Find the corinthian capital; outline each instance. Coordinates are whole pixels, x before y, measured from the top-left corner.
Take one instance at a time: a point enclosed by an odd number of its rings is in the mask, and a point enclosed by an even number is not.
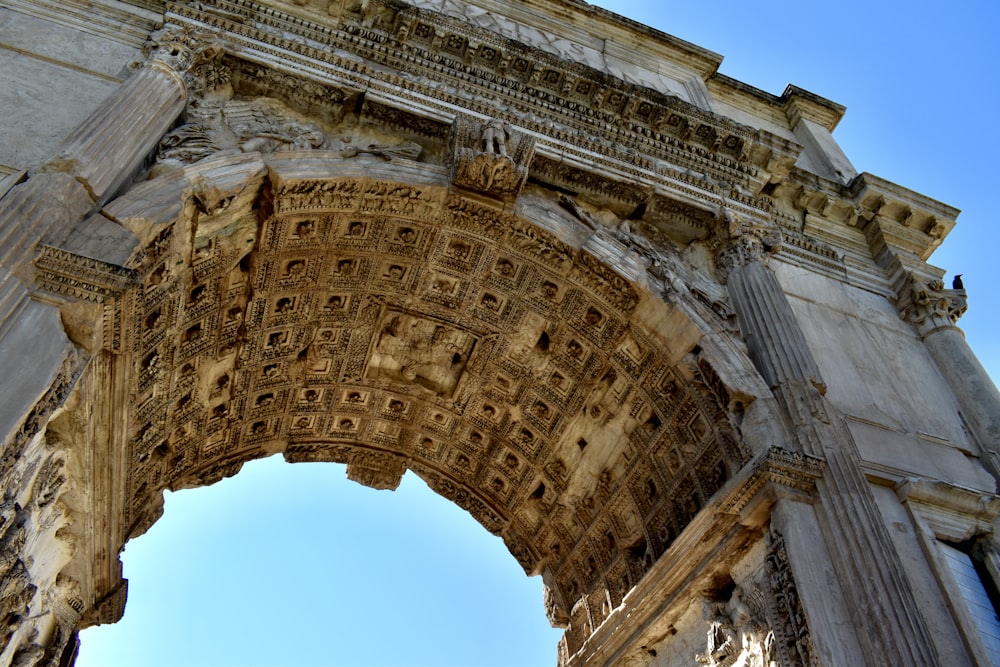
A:
[[[168,26],[153,33],[141,49],[146,62],[133,62],[130,67],[137,69],[144,64],[178,76],[192,95],[201,95],[207,90],[216,89],[229,83],[229,71],[221,64],[225,49],[218,35],[185,27]]]
[[[779,249],[782,241],[781,231],[773,224],[747,218],[727,207],[723,203],[720,207],[717,219],[716,237],[714,242],[717,268],[724,281],[733,269],[757,261],[765,261]]]
[[[924,280],[910,275],[897,301],[901,318],[914,324],[921,335],[925,335],[938,328],[954,326],[967,309],[966,293],[964,289],[945,289],[942,280]]]

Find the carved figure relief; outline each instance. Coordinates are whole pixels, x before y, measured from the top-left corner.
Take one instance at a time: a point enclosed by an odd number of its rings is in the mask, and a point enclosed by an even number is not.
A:
[[[421,385],[441,395],[451,395],[459,381],[476,341],[472,335],[442,324],[400,313],[388,311],[383,319],[372,354],[368,362],[367,376],[371,378],[385,377]]]
[[[736,587],[727,602],[713,602],[708,605],[709,625],[706,642],[706,651],[695,656],[698,663],[711,667],[778,667],[774,650],[774,633],[769,630],[761,619],[759,614],[755,614],[744,599],[741,587]]]
[[[532,139],[512,130],[508,124],[499,119],[490,119],[481,124],[464,117],[456,120],[454,131],[455,152],[454,181],[458,186],[488,194],[501,199],[510,199],[519,192],[527,177],[528,165],[533,155],[534,143]]]

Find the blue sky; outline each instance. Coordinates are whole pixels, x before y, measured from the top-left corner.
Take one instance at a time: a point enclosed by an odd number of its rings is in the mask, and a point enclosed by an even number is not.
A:
[[[123,622],[84,632],[79,667],[130,665],[554,665],[559,631],[550,629],[544,616],[540,579],[525,577],[503,545],[458,508],[431,493],[409,473],[397,493],[377,492],[347,481],[342,465],[286,465],[276,457],[250,464],[236,477],[209,488],[168,494],[165,518],[125,549],[124,560],[131,594]],[[778,95],[789,82],[849,107],[835,135],[856,167],[964,210],[958,226],[930,262],[965,277],[971,308],[960,324],[993,377],[1000,377],[1000,297],[997,293],[1000,227],[990,200],[996,190],[993,159],[1000,154],[997,126],[999,46],[993,34],[998,19],[993,3],[956,0],[946,3],[884,1],[815,3],[769,0],[703,3],[664,1],[603,3],[607,8],[724,55],[721,72]]]

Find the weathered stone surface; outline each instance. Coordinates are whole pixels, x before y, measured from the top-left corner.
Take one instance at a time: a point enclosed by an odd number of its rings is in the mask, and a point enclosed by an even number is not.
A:
[[[69,664],[79,628],[120,618],[127,592],[117,554],[160,517],[164,490],[206,485],[238,473],[246,461],[280,452],[286,460],[344,462],[349,479],[391,490],[410,469],[499,537],[528,574],[543,575],[549,620],[565,629],[560,664],[933,664],[984,661],[985,651],[935,543],[959,543],[988,570],[995,559],[997,396],[954,326],[965,307],[964,289],[946,290],[925,260],[954,223],[955,209],[853,169],[830,135],[844,108],[791,86],[779,100],[713,75],[720,57],[587,6],[559,0],[396,3],[179,2],[161,16],[126,4],[99,2],[89,20],[75,5],[57,17],[42,0],[18,0],[18,9],[2,9],[0,31],[26,25],[43,44],[5,73],[16,88],[81,85],[80,107],[46,116],[44,95],[35,95],[39,141],[26,143],[27,128],[2,145],[14,167],[46,165],[0,198],[0,435],[0,621],[0,664]],[[114,63],[137,46],[142,36],[145,64],[113,86]]]

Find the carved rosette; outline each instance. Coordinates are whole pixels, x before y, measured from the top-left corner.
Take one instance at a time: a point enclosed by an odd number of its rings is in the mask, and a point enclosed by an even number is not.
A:
[[[968,308],[965,289],[945,289],[942,280],[923,280],[910,276],[897,302],[901,318],[912,323],[921,335],[926,335],[938,329],[953,327]]]
[[[479,122],[463,116],[455,121],[454,136],[454,170],[453,181],[456,186],[485,194],[491,197],[507,201],[515,199],[528,177],[528,166],[534,154],[534,139],[514,130],[506,122],[496,119]]]

